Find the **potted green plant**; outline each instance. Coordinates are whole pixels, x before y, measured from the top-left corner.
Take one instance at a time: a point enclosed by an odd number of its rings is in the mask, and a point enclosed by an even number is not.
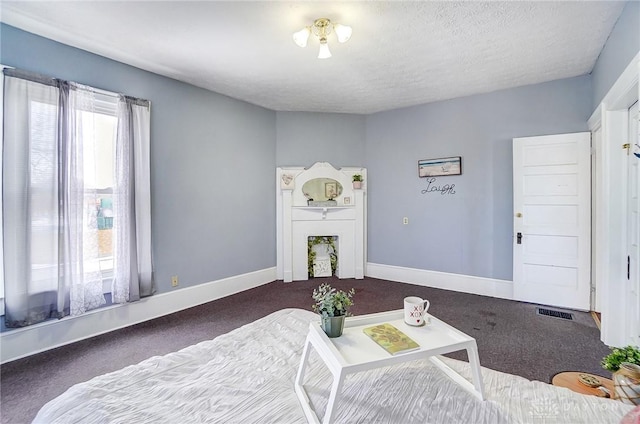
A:
[[[612,348],[612,352],[603,358],[601,364],[603,368],[612,372],[616,397],[625,403],[638,405],[640,402],[640,348],[630,345],[622,348]]]
[[[353,297],[356,291],[352,288],[347,292],[333,288],[327,283],[323,283],[316,289],[314,289],[312,297],[315,303],[312,307],[314,311],[320,315],[322,330],[330,337],[339,337],[342,333],[344,326],[344,319],[349,315],[348,311],[349,307],[353,306]]]
[[[620,369],[620,365],[624,362],[640,365],[640,349],[633,346],[627,346],[623,348],[611,348],[612,352],[603,358],[601,364],[603,368],[612,372],[616,372]]]
[[[352,177],[353,187],[355,189],[361,189],[362,187],[363,178],[362,175],[358,174],[354,174]]]

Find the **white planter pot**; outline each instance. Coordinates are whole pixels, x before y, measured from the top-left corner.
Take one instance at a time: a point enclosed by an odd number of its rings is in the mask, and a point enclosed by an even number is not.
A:
[[[640,405],[640,366],[625,362],[620,365],[620,369],[613,374],[614,389],[617,398],[624,403],[635,405]]]

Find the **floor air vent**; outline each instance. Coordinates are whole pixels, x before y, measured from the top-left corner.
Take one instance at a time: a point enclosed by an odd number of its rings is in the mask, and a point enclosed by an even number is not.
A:
[[[537,314],[539,315],[548,316],[554,318],[562,319],[567,320],[573,320],[573,314],[565,312],[558,311],[544,308],[537,308]]]

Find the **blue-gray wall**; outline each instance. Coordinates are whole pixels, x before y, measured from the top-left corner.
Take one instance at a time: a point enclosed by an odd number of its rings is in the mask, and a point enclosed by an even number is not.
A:
[[[592,109],[595,110],[609,90],[634,57],[640,50],[640,2],[636,1],[630,1],[626,5],[600,54],[592,71],[593,94],[592,99]]]
[[[274,192],[276,140],[276,123],[275,112],[148,72],[1,24],[0,29],[0,63],[7,65],[151,100],[151,187],[153,254],[158,292],[171,291],[170,277],[178,274],[181,288],[275,266],[275,205]]]
[[[366,123],[366,161],[369,183],[368,262],[507,280],[512,280],[512,138],[517,137],[587,131],[587,120],[591,113],[591,97],[590,76],[584,76],[379,113],[368,116]],[[463,173],[459,176],[438,177],[431,186],[455,185],[455,194],[421,193],[428,188],[428,178],[418,178],[417,160],[462,155]],[[409,225],[402,225],[402,217],[409,217]]]
[[[627,4],[591,75],[368,115],[295,112],[274,112],[160,76],[2,25],[0,52],[1,63],[152,100],[152,190],[154,253],[159,292],[169,291],[169,276],[180,275],[182,287],[275,265],[275,240],[274,167],[308,165],[321,160],[337,166],[368,166],[369,230],[369,262],[510,280],[512,276],[512,137],[587,131],[587,120],[594,108],[639,49],[638,30],[639,3]],[[455,184],[455,194],[420,193],[427,188],[427,179],[417,177],[417,160],[450,156],[463,156],[463,175],[437,179],[435,185]],[[410,219],[409,225],[401,225],[404,216]],[[244,187],[242,191],[235,190],[235,184]]]
[[[278,166],[303,166],[307,167],[317,162],[330,162],[334,167],[355,166],[363,166],[365,150],[365,116],[352,114],[297,112],[277,112],[277,145],[276,162]]]

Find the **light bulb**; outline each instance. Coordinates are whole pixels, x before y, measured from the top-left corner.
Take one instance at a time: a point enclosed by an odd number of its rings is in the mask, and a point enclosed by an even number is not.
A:
[[[326,40],[323,44],[321,41],[318,57],[320,59],[324,59],[329,58],[332,56],[327,43],[326,44]]]
[[[306,47],[307,43],[310,33],[311,32],[309,27],[306,27],[301,30],[293,34],[293,39],[296,44],[301,47]]]
[[[343,43],[349,40],[352,34],[352,28],[349,26],[344,25],[340,24],[336,24],[335,23],[334,28],[337,38],[340,43]]]

